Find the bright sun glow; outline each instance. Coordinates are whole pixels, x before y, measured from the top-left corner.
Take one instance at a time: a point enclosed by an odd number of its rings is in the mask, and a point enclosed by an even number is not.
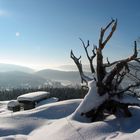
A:
[[[19,37],[20,36],[20,32],[16,32],[16,36]]]

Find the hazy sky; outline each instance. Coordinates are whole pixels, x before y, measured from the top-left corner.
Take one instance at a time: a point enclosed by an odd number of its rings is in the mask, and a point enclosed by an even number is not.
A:
[[[0,62],[7,63],[18,64],[35,68],[48,68],[57,66],[62,65],[66,65],[73,64],[73,62],[70,58],[69,54],[72,48],[77,56],[85,54],[81,46],[81,43],[78,38],[81,37],[85,42],[88,38],[91,43],[98,44],[99,34],[100,28],[108,23],[112,17],[118,19],[118,25],[117,30],[111,40],[107,45],[104,51],[105,57],[109,56],[110,61],[118,58],[125,57],[131,53],[133,49],[133,41],[137,39],[140,35],[140,0],[0,0]],[[83,57],[82,62],[85,63],[85,57]]]

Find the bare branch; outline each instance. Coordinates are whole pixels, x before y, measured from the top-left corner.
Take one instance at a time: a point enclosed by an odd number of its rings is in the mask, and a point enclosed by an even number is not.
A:
[[[109,41],[116,29],[117,25],[117,18],[116,20],[112,19],[110,23],[103,29],[104,28],[101,28],[100,35],[99,44],[99,48],[102,50],[105,46],[108,41]],[[104,35],[107,30],[112,24],[112,28],[111,31],[104,41],[103,40]]]
[[[136,60],[137,58],[138,53],[137,48],[137,43],[138,42],[134,41],[134,51],[133,55],[126,59],[122,60],[122,62],[125,61],[127,63],[133,60]]]
[[[91,57],[95,57],[96,55],[95,50],[97,50],[97,46],[93,44],[93,49],[92,50],[93,56]]]
[[[124,60],[119,60],[117,61],[113,61],[115,62],[103,64],[105,68],[106,67],[109,67],[114,65],[119,62],[123,61]]]
[[[107,59],[107,63],[110,64],[108,57],[105,59]]]
[[[117,74],[116,78],[117,76],[116,80],[116,84],[115,82],[114,87],[115,91],[117,91],[118,90],[121,83],[124,78],[124,77],[127,73],[127,71],[123,71],[122,73]]]
[[[126,76],[133,81],[140,81],[140,77],[139,79],[136,73],[138,72],[135,72],[135,75],[131,73],[128,73]]]
[[[88,109],[83,112],[78,113],[87,117],[91,117],[93,121],[97,119],[98,121],[98,115],[102,117],[106,112],[115,114],[121,109],[125,116],[129,117],[132,115],[128,107],[130,105],[136,105],[140,106],[139,101],[137,102],[133,102],[127,103],[126,100],[122,100],[118,97],[121,97],[125,99],[126,95],[126,94],[139,97],[138,96],[138,92],[137,88],[140,88],[140,80],[138,71],[140,71],[140,68],[136,67],[131,62],[135,61],[139,63],[140,63],[140,58],[138,58],[137,42],[135,40],[134,45],[134,50],[130,57],[116,61],[115,61],[111,63],[107,57],[107,61],[104,65],[103,58],[103,50],[108,42],[109,42],[112,36],[116,30],[117,24],[117,18],[116,20],[112,19],[104,28],[101,28],[98,47],[94,47],[91,53],[92,53],[90,56],[88,48],[90,46],[89,39],[86,44],[80,37],[80,40],[84,48],[86,55],[90,63],[91,72],[94,73],[96,72],[96,76],[97,78],[95,82],[95,86],[90,86],[88,94],[89,96],[93,93],[92,90],[96,86],[96,91],[97,93],[100,97],[102,101],[99,104],[92,107],[90,107],[89,111]],[[93,79],[84,75],[82,68],[82,65],[80,61],[81,57],[77,58],[73,53],[71,50],[71,57],[77,66],[82,80],[86,82]],[[97,60],[96,71],[95,71],[93,66],[93,62],[92,62],[95,57],[95,55]],[[123,84],[123,80],[129,80],[128,77],[132,78],[132,81],[127,81],[131,84],[128,86],[126,81],[125,85],[120,85]],[[88,101],[86,97],[83,103],[88,102]],[[110,67],[112,68],[107,71],[106,67]],[[97,95],[93,96],[93,98]],[[79,108],[78,109],[81,111]]]
[[[111,94],[111,96],[119,95],[124,93],[128,91],[132,88],[140,86],[140,82],[134,84],[132,84],[127,87],[124,89],[118,92],[114,93]]]
[[[117,75],[124,67],[128,69],[127,63],[137,58],[137,52],[138,54],[137,49],[137,45],[135,40],[134,45],[135,45],[134,48],[134,54],[131,56],[123,60],[119,61],[118,62],[114,68],[112,69],[110,73],[106,79],[105,83],[107,84],[111,84],[113,79],[114,79],[115,75]]]
[[[103,46],[105,46],[108,41],[109,41],[113,34],[116,29],[117,25],[117,18],[113,26],[112,27],[111,31],[103,43]],[[115,21],[111,20],[114,21],[112,23]]]
[[[83,81],[87,83],[88,81],[92,80],[94,80],[89,77],[84,75],[81,62],[80,63],[81,55],[79,58],[75,57],[75,56],[72,50],[71,51],[70,55],[73,60],[75,63],[79,71],[81,77],[81,81],[83,84]]]
[[[137,58],[138,51],[137,50],[137,44],[135,40],[134,45],[135,45],[134,48],[134,54],[131,56],[129,58],[116,61],[112,62],[113,63],[108,63],[104,64],[104,67],[109,67],[114,65],[120,62],[126,61],[127,63],[133,60],[139,63],[140,63],[140,59],[139,61],[140,58]]]
[[[93,54],[90,58],[88,51],[89,50],[87,50],[90,45],[89,43],[89,39],[87,42],[87,45],[85,45],[84,41],[80,38],[79,38],[81,41],[85,50],[87,58],[88,58],[90,65],[91,72],[92,74],[96,72],[95,71],[93,64],[93,59],[95,58],[96,54],[93,48],[93,51],[92,49]]]
[[[87,45],[85,45],[84,41],[80,38],[79,38],[82,43],[86,53],[88,59],[90,59],[90,56],[89,56],[87,48],[89,47],[89,40],[87,41]]]
[[[133,92],[135,91],[130,89],[127,91],[132,93],[130,95],[132,94],[133,96],[139,98],[139,95],[138,97],[137,92]]]
[[[97,74],[97,81],[98,89],[98,93],[101,95],[105,94],[103,87],[103,82],[101,81],[105,78],[106,72],[106,70],[103,64],[103,58],[102,51],[106,44],[112,36],[116,29],[117,23],[117,19],[116,22],[113,18],[110,23],[104,28],[101,28],[99,41],[99,45],[96,51],[97,59],[97,66],[96,70]],[[103,41],[104,35],[106,31],[107,31],[110,26],[112,26],[112,29],[108,36],[106,37],[105,41]]]

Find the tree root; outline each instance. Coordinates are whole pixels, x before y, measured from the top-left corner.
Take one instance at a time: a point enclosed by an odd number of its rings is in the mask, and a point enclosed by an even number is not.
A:
[[[140,106],[138,104],[124,103],[119,102],[119,101],[114,100],[110,99],[112,100],[107,100],[102,103],[97,109],[93,109],[85,113],[81,113],[82,117],[84,114],[87,118],[91,118],[92,123],[93,122],[97,121],[104,120],[106,116],[105,117],[105,113],[117,115],[117,113],[121,111],[123,113],[124,117],[131,117],[132,115],[128,108],[129,105],[133,105],[132,106],[136,105]]]

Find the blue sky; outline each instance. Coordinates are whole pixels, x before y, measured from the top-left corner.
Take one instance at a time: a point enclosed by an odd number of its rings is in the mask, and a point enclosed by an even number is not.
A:
[[[60,65],[69,65],[74,64],[69,55],[72,48],[77,56],[82,55],[82,61],[85,65],[86,59],[83,55],[84,55],[84,51],[78,38],[81,37],[85,42],[88,38],[92,44],[98,44],[99,34],[100,28],[108,23],[112,17],[118,19],[118,25],[117,30],[112,38],[104,50],[105,57],[109,57],[110,61],[117,59],[124,58],[131,54],[133,47],[133,41],[137,39],[140,35],[140,0],[0,0],[0,63],[9,63],[22,65],[31,67],[36,69],[47,68],[52,68],[56,67]]]

